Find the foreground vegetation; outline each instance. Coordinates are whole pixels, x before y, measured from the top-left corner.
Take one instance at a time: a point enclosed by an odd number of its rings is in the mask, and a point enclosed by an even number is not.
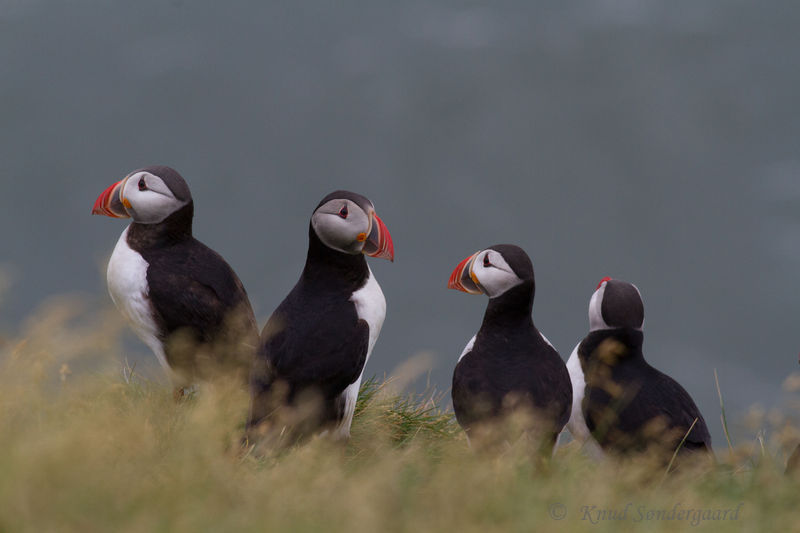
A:
[[[573,444],[562,446],[549,464],[536,464],[523,449],[511,447],[490,455],[470,450],[450,413],[442,409],[441,395],[405,397],[384,380],[364,384],[350,440],[345,446],[320,439],[270,457],[256,457],[239,444],[247,407],[247,393],[225,384],[204,387],[194,398],[176,403],[168,385],[144,378],[124,363],[118,338],[121,328],[115,313],[87,315],[73,302],[60,302],[46,309],[26,325],[19,338],[0,339],[0,531],[488,531],[579,530],[608,531],[685,529],[695,526],[708,530],[792,531],[800,528],[799,480],[783,474],[785,452],[798,436],[783,419],[774,421],[775,430],[732,449],[717,442],[718,465],[706,472],[682,471],[666,476],[645,462],[592,462]]]

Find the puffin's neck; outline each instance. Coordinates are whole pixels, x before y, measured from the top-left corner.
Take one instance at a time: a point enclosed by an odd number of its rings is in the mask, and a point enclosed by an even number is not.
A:
[[[309,245],[306,263],[302,275],[303,279],[312,282],[321,282],[346,285],[354,290],[363,286],[369,276],[369,270],[364,254],[348,254],[333,249],[325,245],[319,238],[309,223]]]
[[[490,299],[485,312],[481,329],[490,328],[505,328],[534,327],[531,314],[534,296],[534,287],[531,281],[524,282],[508,290],[500,296]]]
[[[131,223],[128,230],[127,240],[132,249],[142,250],[159,246],[175,244],[192,238],[193,200],[186,205],[174,212],[161,222],[156,224],[144,224],[136,222]]]
[[[610,340],[615,341],[623,345],[625,349],[620,360],[644,360],[642,348],[643,346],[643,331],[631,328],[616,328],[614,329],[607,329],[590,332],[583,340],[579,346],[579,358],[583,361],[593,360],[597,359],[596,349],[605,341]]]

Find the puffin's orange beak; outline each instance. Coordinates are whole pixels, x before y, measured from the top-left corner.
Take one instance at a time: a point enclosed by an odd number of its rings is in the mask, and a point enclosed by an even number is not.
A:
[[[130,215],[125,210],[121,196],[122,188],[127,178],[110,186],[102,192],[95,202],[92,210],[92,214],[103,215],[115,218],[129,218]]]
[[[472,268],[475,258],[483,251],[481,250],[471,255],[459,263],[451,275],[448,282],[448,288],[458,290],[472,294],[481,294],[483,291],[473,273]]]
[[[386,226],[376,213],[372,212],[373,221],[372,226],[369,234],[366,238],[363,253],[371,257],[387,259],[393,262],[394,254],[394,248],[391,236]]]

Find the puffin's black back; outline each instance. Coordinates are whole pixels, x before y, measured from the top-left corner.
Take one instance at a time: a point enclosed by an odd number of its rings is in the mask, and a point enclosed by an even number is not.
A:
[[[581,342],[578,352],[586,383],[582,409],[587,426],[598,443],[605,449],[619,453],[644,450],[651,446],[662,446],[668,451],[673,451],[696,419],[697,421],[685,441],[681,452],[711,448],[711,437],[702,415],[688,392],[672,378],[654,368],[645,361],[642,352],[643,335],[640,330],[629,328],[593,331]],[[655,434],[653,424],[664,424],[663,430]]]
[[[532,263],[525,252],[513,245],[493,245],[491,249],[499,252],[523,282],[495,298],[490,298],[481,327],[470,352],[463,356],[456,366],[453,377],[452,392],[454,410],[459,424],[468,431],[478,423],[491,421],[507,413],[508,400],[513,396],[518,407],[532,408],[538,413],[544,413],[552,424],[551,431],[552,443],[569,418],[572,399],[572,390],[568,372],[563,361],[555,349],[544,340],[534,324],[531,315],[535,288]],[[544,424],[540,416],[536,423]]]
[[[309,225],[309,249],[306,264],[300,279],[269,319],[262,332],[260,346],[251,379],[252,400],[248,428],[256,426],[279,406],[286,404],[293,405],[307,394],[318,399],[323,407],[303,422],[311,430],[320,426],[341,421],[344,413],[344,402],[340,395],[347,387],[358,379],[364,367],[368,349],[369,325],[358,317],[355,306],[349,297],[364,285],[370,273],[363,254],[351,255],[331,250],[321,242],[313,229]],[[280,396],[275,398],[276,384],[280,384]]]
[[[158,224],[131,223],[126,240],[130,247],[139,253],[148,263],[147,278],[150,302],[155,312],[154,317],[159,329],[159,337],[165,344],[165,354],[171,367],[191,381],[197,372],[203,374],[197,354],[202,353],[210,358],[209,363],[242,369],[246,373],[250,365],[256,348],[258,335],[256,323],[250,303],[242,283],[228,264],[220,255],[192,237],[193,201],[189,203]],[[205,351],[196,348],[211,348]]]

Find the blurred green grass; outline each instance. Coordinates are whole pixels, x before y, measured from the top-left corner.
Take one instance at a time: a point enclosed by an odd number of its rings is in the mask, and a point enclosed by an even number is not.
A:
[[[392,379],[364,382],[349,442],[340,445],[320,438],[273,455],[257,458],[239,445],[248,403],[247,393],[225,382],[205,386],[189,401],[175,402],[169,385],[142,376],[126,365],[119,337],[124,327],[113,310],[93,312],[74,299],[59,299],[46,306],[24,325],[18,335],[0,340],[0,531],[531,531],[535,530],[666,531],[689,529],[703,514],[668,519],[672,510],[705,509],[712,513],[728,510],[728,520],[702,520],[696,525],[706,530],[762,531],[799,530],[798,479],[782,474],[786,456],[800,436],[787,417],[770,416],[770,429],[730,449],[717,442],[717,466],[705,472],[682,470],[664,477],[645,459],[591,462],[573,442],[561,447],[548,465],[535,462],[525,451],[513,446],[492,455],[471,450],[448,409],[445,393],[410,395],[397,390]]]

